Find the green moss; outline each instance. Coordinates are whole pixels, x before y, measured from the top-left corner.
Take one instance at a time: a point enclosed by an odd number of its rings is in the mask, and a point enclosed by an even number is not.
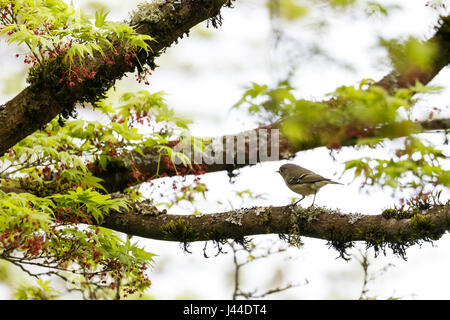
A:
[[[304,223],[308,224],[314,221],[318,220],[318,215],[323,212],[324,208],[316,207],[300,208],[302,207],[296,207],[293,209],[298,218],[298,222],[304,224]],[[331,210],[330,213],[332,212]]]
[[[220,253],[223,253],[223,247],[227,242],[228,238],[229,238],[227,234],[223,232],[216,228],[212,228],[212,230],[211,231],[207,233],[207,238],[211,240],[213,244],[215,249],[217,250],[216,254],[213,256],[217,257]],[[204,251],[204,255],[205,259],[210,257],[206,254],[206,250],[208,242],[206,242],[205,245]]]
[[[207,233],[207,238],[213,240],[213,241],[226,242],[226,241],[228,238],[225,232],[222,231],[214,227]]]
[[[413,245],[421,244],[425,241],[430,242],[437,240],[444,234],[440,231],[436,231],[436,227],[429,216],[424,215],[417,213],[417,209],[407,211],[387,211],[386,215],[392,214],[391,218],[400,219],[410,219],[409,224],[411,229],[407,231],[398,231],[392,238],[392,234],[387,242],[387,236],[385,231],[377,227],[373,227],[368,230],[364,230],[364,241],[366,242],[367,248],[374,248],[376,257],[381,252],[386,255],[386,248],[391,249],[394,254],[406,260],[406,249]]]
[[[431,217],[419,214],[414,215],[410,221],[410,225],[413,231],[413,236],[416,238],[420,238],[426,241],[438,240],[444,233],[441,231],[437,231],[434,223],[432,222]]]
[[[351,235],[342,232],[333,226],[330,226],[325,233],[328,240],[327,244],[339,252],[339,256],[346,261],[350,260],[347,250],[353,247],[355,243],[351,239]]]
[[[229,237],[226,233],[216,228],[212,228],[212,230],[207,233],[206,237],[212,241],[215,245],[215,246],[219,248],[226,243]]]
[[[386,246],[387,248],[388,244],[386,241],[386,233],[382,228],[376,227],[371,227],[361,232],[365,242],[366,242],[366,248],[373,248],[376,256],[381,252],[386,253]]]
[[[107,92],[114,84],[118,80],[122,78],[126,72],[132,72],[139,63],[129,66],[123,63],[125,54],[125,50],[121,50],[119,55],[110,55],[112,65],[106,64],[95,65],[95,69],[85,69],[88,71],[95,71],[95,76],[92,78],[82,77],[82,87],[78,87],[78,80],[68,80],[68,75],[74,72],[67,63],[63,62],[63,56],[45,60],[29,69],[27,81],[30,85],[31,98],[36,100],[26,106],[25,114],[39,122],[39,119],[47,117],[46,108],[50,108],[57,101],[59,107],[61,120],[76,116],[75,108],[76,102],[80,101],[94,105],[98,101],[106,98]],[[147,55],[143,49],[139,53],[141,61],[145,61],[152,69],[155,66],[153,62],[154,56]],[[40,101],[41,105],[36,105],[36,101]],[[86,65],[86,68],[94,67]]]
[[[190,242],[195,241],[198,237],[198,233],[194,230],[189,222],[181,218],[177,220],[172,220],[168,223],[162,226],[161,226],[160,230],[163,234],[165,239],[171,241]]]
[[[249,250],[251,249],[253,245],[252,243],[252,239],[249,239],[245,237],[240,237],[238,238],[234,238],[233,241],[237,244],[243,247],[244,249]]]
[[[386,219],[397,218],[397,211],[396,209],[388,208],[390,209],[385,209],[381,214],[382,217]]]
[[[264,226],[267,233],[271,233],[270,225],[272,221],[272,213],[269,207],[268,211],[267,209],[264,214],[260,217],[260,221],[263,226]]]
[[[198,233],[194,230],[189,222],[181,218],[177,220],[172,220],[168,223],[160,227],[160,230],[164,236],[165,240],[173,241],[177,241],[181,242],[185,251],[189,253],[188,249],[189,243],[198,240]]]
[[[421,242],[421,240],[416,238],[415,233],[406,232],[400,231],[388,240],[387,239],[387,233],[382,228],[376,227],[372,227],[365,230],[363,236],[366,243],[366,248],[373,248],[375,257],[381,252],[386,256],[386,249],[391,249],[393,254],[398,256],[405,260],[406,260],[406,249],[412,245],[416,244]],[[393,217],[397,219],[399,218]]]
[[[405,260],[406,260],[406,249],[412,245],[417,243],[417,239],[412,239],[411,234],[400,231],[393,237],[395,238],[387,241],[387,233],[383,229],[376,227],[372,227],[364,231],[364,240],[366,243],[366,249],[373,248],[375,257],[382,253],[386,256],[386,250],[391,249],[393,254],[398,256]]]
[[[296,247],[299,248],[304,245],[303,244],[302,239],[301,240],[300,228],[298,224],[294,224],[287,234],[279,234],[279,238],[284,241],[291,245]]]
[[[41,63],[34,66],[28,71],[27,81],[30,85],[30,103],[24,104],[24,114],[28,117],[32,119],[37,123],[45,123],[48,116],[47,109],[52,108],[52,101],[58,101],[58,106],[62,111],[61,115],[66,118],[75,114],[74,106],[75,102],[72,97],[64,90],[64,85],[60,80],[63,76],[64,72],[68,72],[68,67],[62,62],[62,57],[46,60]]]
[[[409,219],[409,223],[410,229],[406,231],[400,231],[389,240],[391,241],[384,243],[382,236],[382,232],[374,233],[365,235],[368,246],[373,247],[377,253],[380,249],[384,252],[386,247],[392,248],[393,253],[406,259],[406,249],[411,246],[417,244],[421,245],[424,241],[428,242],[432,242],[439,239],[445,233],[441,230],[445,229],[435,225],[429,215],[423,215],[422,212],[436,207],[441,205],[439,199],[440,193],[432,194],[423,194],[408,200],[406,203],[406,208],[393,208],[387,209],[382,212],[382,217],[386,219]]]
[[[396,208],[388,208],[390,209],[385,209],[381,214],[383,218],[388,219],[398,219],[396,220],[403,219],[408,219],[412,217],[416,214],[417,214],[417,210],[413,209],[408,210],[404,210],[403,208],[398,209]]]
[[[64,194],[69,190],[73,188],[73,183],[64,178],[62,179],[58,178],[53,180],[37,180],[31,177],[25,177],[23,178],[18,178],[19,187],[24,190],[39,197],[44,197],[56,194]]]
[[[428,216],[424,216],[420,214],[417,214],[412,217],[410,221],[410,225],[413,229],[414,230],[418,232],[422,232],[432,230],[433,226],[433,224],[430,217]]]
[[[406,250],[411,246],[416,245],[420,245],[424,242],[432,242],[439,239],[443,234],[444,227],[436,226],[429,215],[422,215],[423,210],[428,210],[438,206],[438,202],[436,197],[431,196],[429,197],[416,198],[408,202],[406,208],[390,208],[383,211],[381,215],[385,219],[395,219],[399,220],[403,219],[409,223],[410,228],[401,228],[394,234],[388,233],[380,226],[372,226],[356,231],[356,238],[365,242],[367,248],[373,248],[375,256],[382,252],[385,256],[387,248],[393,251],[392,253],[406,260]],[[329,239],[329,245],[338,251],[341,257],[345,259],[347,255],[346,250],[353,246],[353,241],[351,241],[350,236],[344,233],[331,225],[326,232],[326,238]]]

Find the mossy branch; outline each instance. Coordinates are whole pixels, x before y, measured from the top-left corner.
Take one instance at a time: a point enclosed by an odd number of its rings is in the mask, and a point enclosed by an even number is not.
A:
[[[392,249],[395,254],[405,257],[405,251],[407,247],[427,241],[438,240],[446,231],[450,230],[450,204],[444,205],[440,204],[428,205],[426,209],[411,209],[407,215],[403,209],[396,214],[397,209],[389,209],[378,215],[344,214],[339,211],[321,207],[305,208],[288,206],[274,207],[255,207],[247,209],[240,209],[221,213],[197,215],[186,215],[158,214],[155,210],[141,209],[137,202],[129,212],[113,212],[105,218],[102,226],[129,234],[151,239],[173,241],[184,243],[196,241],[218,241],[217,234],[222,235],[220,240],[231,239],[241,239],[248,236],[267,234],[291,235],[327,240],[329,244],[340,252],[341,256],[345,257],[345,250],[353,246],[355,242],[361,241],[374,248],[376,253],[383,252],[388,248]]]
[[[214,26],[220,25],[220,10],[223,5],[231,6],[228,0],[198,0],[174,1],[168,0],[155,7],[153,11],[158,11],[157,19],[131,21],[130,25],[136,27],[140,34],[151,36],[155,40],[148,43],[151,49],[148,55],[143,49],[138,55],[139,63],[130,64],[125,55],[130,53],[120,49],[120,43],[115,44],[115,48],[105,49],[103,54],[97,53],[93,58],[83,62],[85,67],[96,76],[81,82],[75,82],[70,86],[60,82],[61,77],[65,72],[64,68],[63,57],[45,60],[42,64],[31,69],[28,78],[29,86],[8,102],[0,106],[0,154],[4,154],[11,147],[27,136],[45,125],[58,115],[68,116],[72,113],[77,103],[91,103],[105,97],[106,92],[127,73],[142,69],[142,65],[147,65],[151,69],[157,68],[153,60],[165,49],[189,32],[190,28],[205,20],[211,20]],[[104,56],[109,57],[109,62],[105,63]]]
[[[406,258],[406,249],[413,245],[439,240],[450,228],[450,201],[444,204],[439,201],[439,195],[415,198],[408,202],[407,207],[385,209],[379,214],[375,215],[355,213],[343,213],[337,209],[316,206],[304,208],[300,206],[261,207],[243,208],[226,212],[195,215],[185,215],[167,214],[166,210],[159,211],[149,200],[133,201],[127,196],[115,192],[112,197],[125,197],[131,201],[127,209],[123,208],[119,211],[111,210],[103,217],[102,226],[116,231],[149,239],[180,242],[186,251],[190,243],[198,241],[212,241],[219,244],[224,243],[229,239],[245,241],[245,237],[267,234],[276,234],[293,245],[300,245],[302,237],[326,240],[330,246],[338,250],[340,256],[346,259],[346,250],[354,246],[355,242],[364,242],[368,248],[373,247],[376,255],[389,249],[402,258]],[[16,188],[0,187],[1,191],[19,193],[26,191]]]

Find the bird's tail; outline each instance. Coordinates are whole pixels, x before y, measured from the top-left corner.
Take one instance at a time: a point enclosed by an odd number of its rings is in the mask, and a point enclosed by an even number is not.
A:
[[[330,184],[335,184],[344,185],[341,183],[330,180],[328,180],[327,183]]]

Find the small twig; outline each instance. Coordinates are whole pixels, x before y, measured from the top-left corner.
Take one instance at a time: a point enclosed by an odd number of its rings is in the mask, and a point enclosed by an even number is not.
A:
[[[363,283],[359,300],[365,300],[369,298],[368,295],[369,290],[368,286],[370,282],[375,280],[383,274],[390,268],[394,266],[392,263],[388,263],[387,265],[373,273],[369,273],[370,261],[368,257],[368,250],[366,249],[364,253],[359,249],[360,257],[355,256],[355,258],[360,264],[364,272]]]
[[[232,299],[235,300],[239,297],[243,297],[247,299],[251,299],[262,298],[268,295],[285,291],[295,287],[298,287],[304,284],[288,284],[283,287],[276,288],[268,290],[260,294],[256,294],[257,290],[245,292],[240,289],[240,271],[242,267],[256,260],[260,260],[274,255],[278,253],[286,252],[286,248],[279,248],[275,251],[270,247],[267,251],[262,254],[257,256],[253,256],[252,252],[257,248],[253,246],[244,246],[241,248],[237,248],[237,244],[233,241],[228,242],[233,251],[234,275],[234,291],[233,289]],[[252,255],[252,258],[244,261],[240,263],[237,258],[237,253],[240,251],[245,251],[248,255]],[[307,280],[305,280],[305,284],[309,284]]]

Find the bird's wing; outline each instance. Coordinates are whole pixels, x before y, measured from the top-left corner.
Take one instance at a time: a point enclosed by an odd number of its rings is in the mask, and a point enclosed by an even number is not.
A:
[[[300,184],[309,184],[322,181],[330,181],[330,180],[312,172],[308,173],[305,173],[297,177],[292,177],[294,178],[289,179],[288,183],[291,185]]]

